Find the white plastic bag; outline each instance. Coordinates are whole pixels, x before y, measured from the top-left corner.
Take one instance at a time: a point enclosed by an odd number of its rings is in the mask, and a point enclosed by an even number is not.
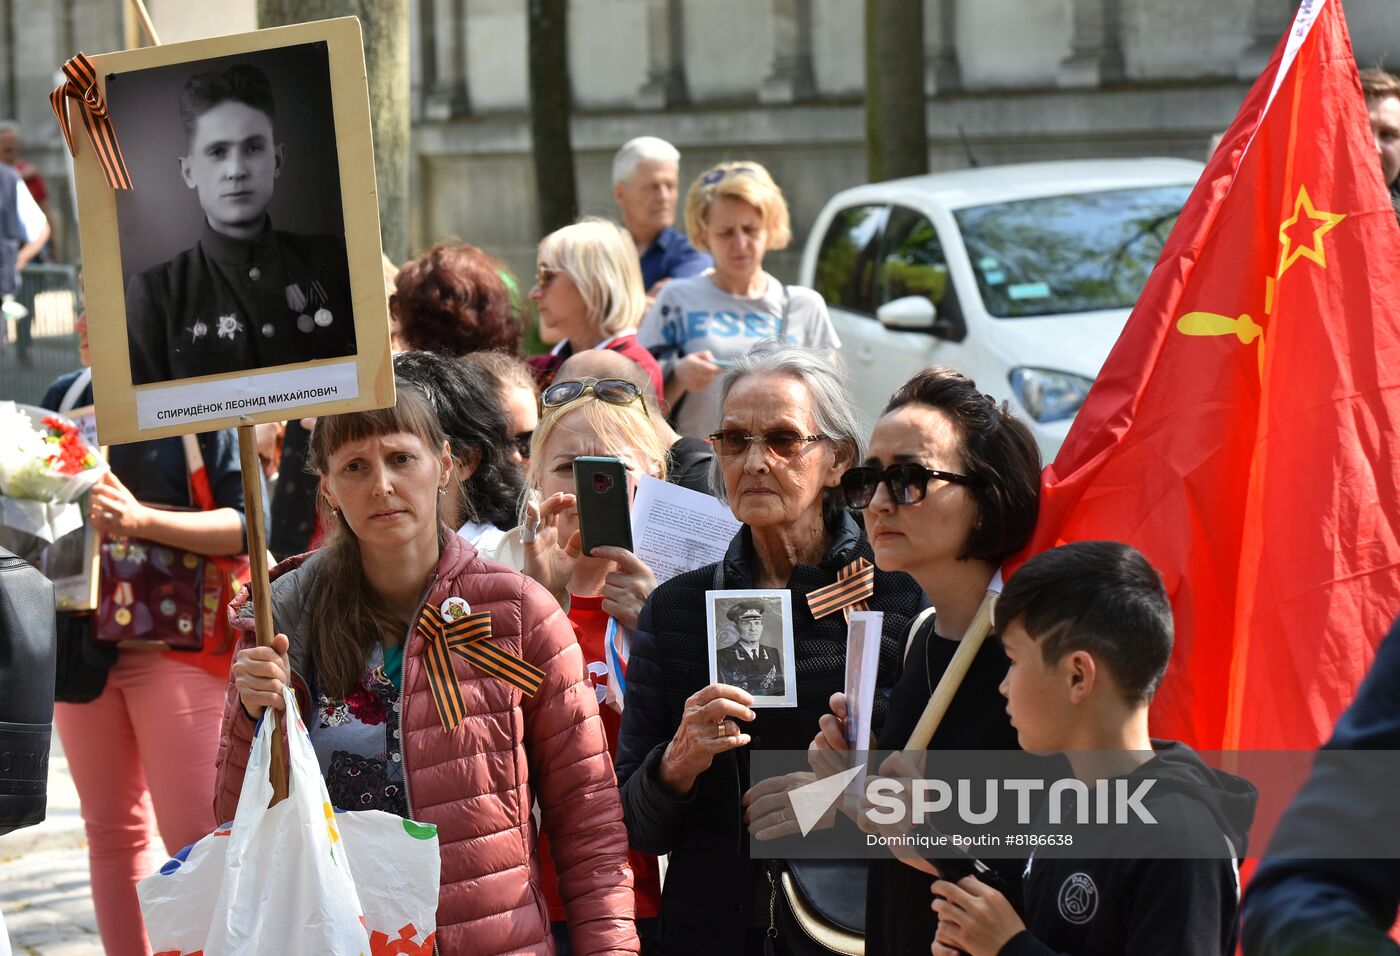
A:
[[[234,821],[181,851],[155,874],[137,885],[152,950],[160,956],[246,956],[274,952],[359,956],[380,953],[432,953],[440,865],[435,827],[376,811],[334,813],[304,724],[293,715],[297,727],[287,735],[290,753],[289,795],[270,810],[271,721],[261,721],[254,741]],[[294,695],[286,688],[287,714],[296,715]],[[360,866],[350,861],[358,853]]]

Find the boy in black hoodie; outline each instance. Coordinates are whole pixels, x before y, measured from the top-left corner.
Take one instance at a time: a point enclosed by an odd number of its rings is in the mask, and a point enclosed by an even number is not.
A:
[[[1217,956],[1234,953],[1239,899],[1238,861],[1242,856],[1257,794],[1249,783],[1208,768],[1186,745],[1148,737],[1148,707],[1169,661],[1173,639],[1170,606],[1159,576],[1138,551],[1116,542],[1079,542],[1032,557],[1010,580],[996,608],[997,624],[1010,665],[1001,689],[1023,750],[1066,753],[1076,777],[1092,791],[1099,780],[1124,780],[1130,794],[1146,788],[1141,802],[1156,824],[1137,819],[1127,825],[1075,827],[1073,851],[1032,853],[1023,876],[1021,913],[999,892],[971,877],[932,885],[940,926],[931,951],[936,956],[1043,956],[1056,953],[1078,956]],[[1195,859],[1165,859],[1180,849],[1189,838]]]

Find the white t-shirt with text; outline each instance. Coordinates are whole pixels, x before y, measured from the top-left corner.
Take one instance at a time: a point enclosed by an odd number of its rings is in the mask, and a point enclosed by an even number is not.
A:
[[[839,349],[840,342],[829,317],[824,299],[814,289],[784,285],[767,273],[768,287],[763,295],[754,299],[723,291],[712,280],[712,271],[701,275],[673,280],[664,287],[637,332],[640,343],[649,349],[676,348],[678,357],[708,349],[718,360],[732,360],[745,354],[755,343],[778,334],[784,310],[784,299],[788,298],[785,334],[788,343],[826,350]],[[705,438],[717,428],[719,415],[717,380],[704,390],[687,392],[676,414],[676,430],[687,437]]]

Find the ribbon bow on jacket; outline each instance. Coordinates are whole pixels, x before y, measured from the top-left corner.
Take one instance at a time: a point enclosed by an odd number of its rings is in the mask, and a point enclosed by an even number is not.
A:
[[[869,611],[868,599],[873,596],[875,566],[862,556],[838,571],[836,582],[811,592],[806,596],[814,619],[821,619],[840,609],[848,622],[851,611]]]
[[[122,154],[106,103],[98,86],[95,66],[82,52],[64,63],[62,70],[67,79],[50,96],[51,105],[61,128],[70,154],[77,156],[66,99],[77,99],[81,104],[82,119],[109,187],[113,189],[133,189],[133,184]]]
[[[467,715],[461,689],[454,674],[450,655],[457,655],[485,673],[511,684],[527,696],[533,696],[543,681],[544,671],[491,644],[491,615],[488,610],[471,613],[450,621],[445,620],[439,608],[429,605],[424,607],[415,628],[425,640],[425,657],[431,692],[445,731],[453,731]]]

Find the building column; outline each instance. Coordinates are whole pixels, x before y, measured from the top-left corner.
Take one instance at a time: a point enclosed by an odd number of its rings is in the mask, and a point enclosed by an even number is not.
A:
[[[1095,87],[1123,81],[1125,75],[1121,36],[1121,0],[1074,0],[1073,13],[1073,32],[1070,55],[1060,63],[1057,79],[1058,86],[1080,88]]]
[[[683,67],[684,37],[684,20],[681,0],[645,0],[647,23],[648,73],[646,82],[637,95],[637,106],[643,109],[660,109],[684,104],[688,99]]]
[[[1251,43],[1236,61],[1236,74],[1239,79],[1252,80],[1262,73],[1284,33],[1289,29],[1297,4],[1288,0],[1251,0]]]
[[[930,0],[925,9],[925,22],[934,26],[932,37],[926,30],[925,83],[925,92],[928,97],[959,90],[962,84],[956,46],[957,0]]]
[[[774,27],[774,55],[771,70],[760,86],[759,101],[765,103],[788,103],[810,98],[815,90],[812,49],[812,12],[810,0],[770,0]]]
[[[423,117],[428,120],[444,120],[470,113],[470,103],[465,60],[467,20],[464,0],[422,0],[420,23],[425,32],[422,41],[425,92],[423,106]]]

